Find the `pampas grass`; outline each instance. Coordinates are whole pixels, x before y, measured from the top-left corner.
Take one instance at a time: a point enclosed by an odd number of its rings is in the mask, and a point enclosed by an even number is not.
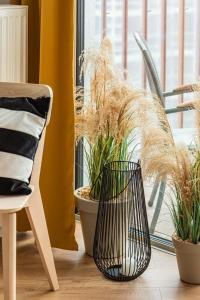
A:
[[[163,108],[158,99],[154,99],[148,102],[148,106],[146,103],[141,103],[143,109],[138,115],[138,123],[141,128],[142,136],[142,142],[141,157],[143,173],[144,177],[153,177],[162,180],[163,178],[167,178],[167,182],[174,193],[176,201],[172,203],[171,210],[172,218],[175,228],[176,234],[183,240],[187,240],[193,243],[198,243],[200,240],[200,96],[199,98],[200,85],[196,84],[193,88],[193,90],[196,94],[196,99],[194,102],[194,107],[196,111],[196,120],[197,136],[196,147],[192,151],[188,149],[186,145],[182,144],[175,144],[167,117]]]
[[[133,131],[136,127],[135,118],[136,111],[135,106],[139,99],[144,98],[144,92],[134,89],[128,80],[124,80],[124,72],[116,68],[113,58],[112,44],[107,38],[103,40],[99,49],[90,49],[84,53],[80,58],[81,68],[81,76],[89,78],[89,85],[88,89],[79,87],[76,92],[75,127],[76,141],[80,141],[83,137],[86,141],[87,146],[85,149],[85,155],[87,163],[89,176],[89,183],[92,191],[94,185],[98,186],[95,198],[99,199],[100,187],[100,174],[104,165],[109,162],[115,160],[130,160],[129,146],[133,141]]]

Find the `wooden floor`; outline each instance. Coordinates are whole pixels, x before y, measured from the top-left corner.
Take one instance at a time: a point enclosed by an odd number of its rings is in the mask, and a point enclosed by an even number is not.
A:
[[[17,300],[24,300],[38,299],[45,300],[96,300],[100,299],[105,300],[109,299],[122,300],[186,300],[200,300],[200,286],[189,286],[179,281],[175,257],[153,249],[153,254],[151,263],[147,271],[140,277],[134,281],[126,283],[120,283],[111,281],[104,278],[96,268],[92,259],[84,254],[84,250],[80,225],[81,224],[77,223],[77,230],[76,234],[79,245],[79,252],[66,251],[55,249],[54,253],[60,286],[60,290],[56,292],[50,292],[48,284],[41,264],[40,259],[31,234],[21,235],[18,238],[18,251],[17,256],[18,260],[17,267]],[[2,274],[0,280],[0,299],[3,300],[2,291]]]

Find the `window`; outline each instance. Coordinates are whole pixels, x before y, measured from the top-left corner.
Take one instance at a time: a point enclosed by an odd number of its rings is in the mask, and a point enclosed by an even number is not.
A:
[[[168,91],[184,83],[191,83],[197,81],[200,73],[200,33],[199,29],[200,23],[200,0],[86,0],[84,1],[80,0],[81,3],[85,2],[84,17],[84,33],[78,32],[78,39],[84,41],[84,47],[88,48],[98,45],[104,36],[108,36],[112,41],[114,48],[115,61],[121,67],[127,69],[135,87],[142,88],[148,88],[148,84],[141,55],[133,36],[134,31],[142,34],[147,41],[153,56],[161,82],[163,90]],[[167,205],[163,203],[155,233],[154,238],[165,242],[174,230],[172,225]],[[181,127],[192,127],[193,113],[190,111],[183,114],[174,114],[169,117],[172,127],[176,128]],[[166,100],[166,107],[173,107],[182,101],[186,101],[188,97],[175,96]],[[82,184],[87,184],[87,170],[82,160],[83,168],[79,168],[79,175],[82,171]],[[152,207],[148,207],[148,213],[150,223],[155,209],[155,203]],[[146,186],[147,193],[150,193],[151,187]],[[84,84],[87,85],[87,77]]]
[[[133,37],[134,32],[140,32],[146,39],[151,50],[162,84],[163,90],[170,90],[181,84],[194,82],[198,79],[200,72],[200,35],[199,26],[200,24],[198,16],[200,11],[200,2],[197,0],[92,0],[85,0],[85,47],[90,47],[99,43],[102,37],[106,35],[112,40],[115,51],[115,61],[122,67],[127,69],[136,87],[146,87],[147,82],[139,49],[136,44]],[[192,127],[191,123],[193,119],[192,113],[177,114],[169,117],[173,127]],[[176,105],[180,102],[189,98],[185,96],[183,97],[173,97],[166,101],[166,107],[172,107]]]

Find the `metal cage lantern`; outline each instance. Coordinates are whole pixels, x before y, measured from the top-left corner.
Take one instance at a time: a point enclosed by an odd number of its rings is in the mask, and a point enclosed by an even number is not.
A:
[[[119,281],[125,281],[134,279],[143,273],[146,269],[150,261],[151,255],[150,237],[149,232],[144,193],[140,163],[121,161],[116,161],[105,165],[102,173],[100,199],[96,227],[93,252],[94,260],[99,270],[108,278]]]

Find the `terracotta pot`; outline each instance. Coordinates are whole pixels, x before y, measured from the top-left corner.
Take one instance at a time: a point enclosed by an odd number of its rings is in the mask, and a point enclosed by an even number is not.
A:
[[[90,256],[93,256],[93,247],[94,239],[96,224],[98,209],[99,202],[83,198],[80,192],[82,188],[80,188],[76,190],[75,189],[74,194],[77,208],[79,209],[80,214],[80,218],[82,229],[85,248],[86,253]]]
[[[194,284],[200,284],[200,243],[198,244],[193,244],[187,241],[183,241],[183,240],[179,238],[174,234],[172,237],[172,240],[175,248],[177,261],[180,277],[181,280],[187,283]]]

